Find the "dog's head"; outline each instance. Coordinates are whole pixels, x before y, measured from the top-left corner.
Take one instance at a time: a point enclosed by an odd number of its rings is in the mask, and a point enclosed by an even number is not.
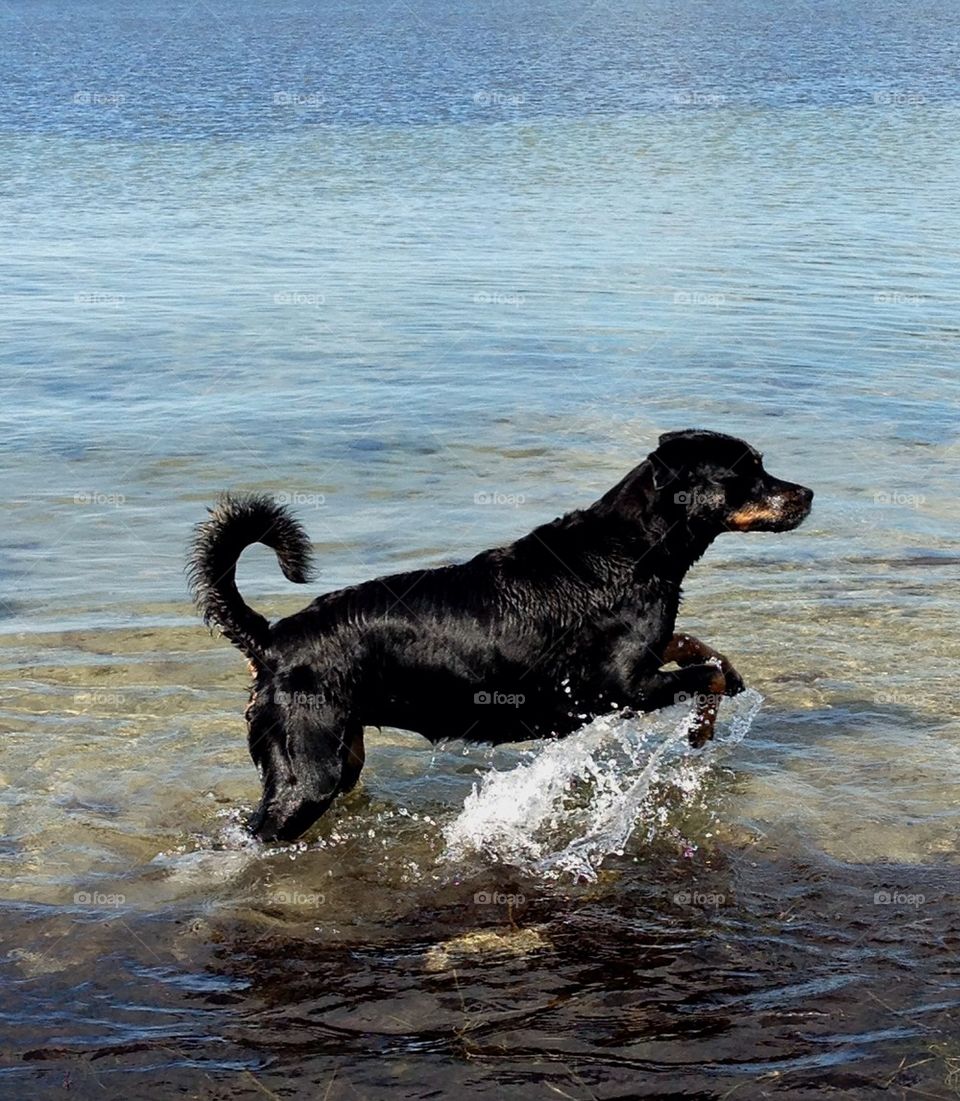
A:
[[[260,669],[246,714],[249,750],[260,774],[263,790],[260,804],[247,824],[250,831],[262,841],[293,840],[321,816],[336,795],[342,771],[342,758],[347,749],[342,739],[331,733],[324,696],[316,678],[305,665],[271,675]]]
[[[785,531],[797,527],[810,512],[814,492],[801,485],[778,479],[765,470],[761,455],[743,440],[724,434],[701,430],[686,430],[662,435],[656,450],[649,457],[654,491],[663,514],[685,520],[687,528],[712,537],[724,531]]]

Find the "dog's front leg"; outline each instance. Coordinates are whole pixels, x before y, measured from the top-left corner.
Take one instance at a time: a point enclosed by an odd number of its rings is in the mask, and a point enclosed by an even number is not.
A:
[[[713,664],[723,672],[725,680],[724,695],[735,696],[744,690],[744,681],[727,657],[692,635],[681,633],[673,636],[665,648],[662,657],[662,664],[674,662],[682,668],[697,664]]]
[[[716,719],[720,703],[726,688],[726,679],[722,670],[716,664],[697,664],[683,667],[675,671],[657,671],[645,677],[636,687],[638,697],[633,705],[637,710],[648,712],[692,700],[694,704],[694,716],[688,735],[689,743],[697,749],[713,738]]]

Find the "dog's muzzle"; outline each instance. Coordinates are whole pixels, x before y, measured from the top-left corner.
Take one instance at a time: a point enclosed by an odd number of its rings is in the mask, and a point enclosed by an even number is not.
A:
[[[794,483],[775,481],[760,498],[746,502],[730,514],[726,523],[732,531],[786,531],[797,527],[810,513],[814,494],[811,489]]]

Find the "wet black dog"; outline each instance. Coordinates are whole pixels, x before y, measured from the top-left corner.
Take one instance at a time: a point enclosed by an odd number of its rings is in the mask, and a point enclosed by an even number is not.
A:
[[[690,741],[699,746],[712,736],[719,697],[742,691],[742,681],[727,659],[692,637],[673,634],[684,575],[718,534],[727,531],[784,531],[795,527],[809,514],[813,491],[768,475],[757,452],[742,440],[716,433],[694,430],[664,434],[654,452],[592,506],[547,523],[509,546],[485,551],[463,564],[388,576],[319,597],[303,610],[272,625],[244,603],[235,584],[235,565],[244,548],[257,541],[273,548],[288,580],[306,582],[311,548],[303,528],[280,506],[266,497],[224,497],[196,535],[190,567],[194,596],[206,622],[215,624],[249,657],[255,681],[246,713],[250,752],[261,773],[264,795],[249,827],[261,839],[293,839],[313,823],[339,794],[355,785],[363,764],[363,727],[388,725],[421,733],[431,740],[458,737],[490,743],[567,735],[597,716],[622,708],[649,712],[687,698],[695,701]]]

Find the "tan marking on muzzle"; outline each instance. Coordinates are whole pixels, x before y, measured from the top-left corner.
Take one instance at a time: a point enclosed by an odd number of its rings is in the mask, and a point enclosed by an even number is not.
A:
[[[742,508],[730,516],[728,524],[733,530],[748,531],[756,524],[766,522],[780,522],[784,516],[783,509],[750,505]]]

